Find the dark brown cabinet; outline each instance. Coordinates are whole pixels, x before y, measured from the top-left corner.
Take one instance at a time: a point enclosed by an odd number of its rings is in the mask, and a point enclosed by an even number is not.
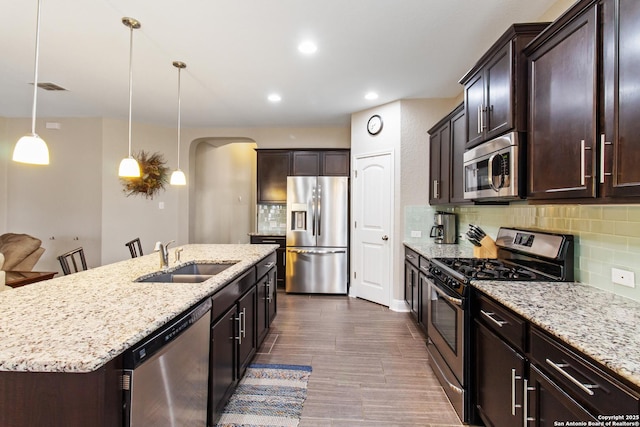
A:
[[[250,244],[278,244],[279,248],[276,251],[276,266],[277,270],[276,279],[277,287],[284,289],[285,285],[285,272],[286,250],[286,237],[277,235],[252,235],[250,238]]]
[[[637,71],[640,61],[640,51],[635,47],[640,31],[637,23],[640,18],[640,3],[632,0],[581,0],[526,48],[531,71],[528,164],[529,171],[528,198],[536,200],[582,200],[586,202],[636,202],[628,197],[640,197],[640,170],[636,167],[640,159],[640,123],[637,119],[637,112],[640,106],[638,91],[627,89],[640,84],[640,76]]]
[[[640,390],[630,388],[610,371],[521,317],[501,304],[479,292],[474,290],[473,315],[473,338],[474,342],[473,363],[475,372],[474,401],[478,414],[486,426],[553,426],[555,421],[596,421],[600,415],[634,416],[640,412]]]
[[[308,151],[291,151],[292,161],[291,176],[349,176],[350,154],[350,150],[334,150],[330,151],[324,150],[312,150]]]
[[[417,321],[418,318],[419,288],[419,272],[418,268],[419,262],[419,255],[410,249],[405,247],[404,280],[404,298],[409,307],[411,313]]]
[[[211,336],[209,400],[209,425],[213,425],[223,410],[227,400],[231,396],[237,379],[236,374],[235,350],[236,324],[237,309],[234,304],[231,308],[212,323]]]
[[[549,24],[546,23],[513,24],[459,82],[464,85],[464,109],[466,129],[466,148],[472,148],[482,142],[510,131],[526,131],[527,67],[526,57],[522,53],[523,48]]]
[[[290,152],[287,150],[257,150],[257,204],[286,204],[287,182],[286,178],[290,173]]]
[[[464,198],[463,157],[466,142],[465,135],[465,121],[464,104],[461,104],[433,127],[429,130],[430,138],[429,144],[430,150],[430,183],[429,204],[434,205],[443,205],[469,203]]]
[[[523,426],[524,419],[522,406],[523,392],[523,382],[526,371],[526,361],[524,356],[520,354],[499,337],[476,319],[474,324],[476,340],[475,356],[476,382],[476,395],[475,400],[479,415],[487,426],[507,426],[516,427]]]
[[[640,110],[640,93],[637,89],[640,85],[640,50],[637,43],[640,38],[640,3],[636,0],[609,0],[602,3],[603,23],[603,103],[604,128],[600,131],[600,170],[598,175],[603,197],[614,197],[640,196],[640,122],[637,115]]]
[[[286,204],[287,176],[350,176],[350,150],[346,149],[322,150],[301,150],[257,149],[257,204]]]
[[[474,320],[473,324],[475,343],[475,387],[474,400],[479,416],[487,426],[511,426],[516,427],[524,425],[523,401],[527,362],[524,355],[525,351],[526,323],[523,319],[482,295],[478,295],[475,301]]]
[[[258,273],[257,290],[256,323],[257,348],[261,345],[269,330],[269,327],[276,315],[277,311],[277,307],[276,278],[277,274],[275,253],[260,262],[261,267],[257,269]]]
[[[530,130],[528,140],[528,198],[536,199],[577,198],[596,197],[594,175],[596,171],[596,151],[595,141],[597,113],[596,106],[597,90],[597,9],[594,5],[576,17],[573,21],[529,53],[531,71],[530,94]]]

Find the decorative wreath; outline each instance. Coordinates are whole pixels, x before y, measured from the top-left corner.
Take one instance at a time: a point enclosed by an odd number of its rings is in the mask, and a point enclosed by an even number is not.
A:
[[[149,200],[162,189],[163,191],[168,181],[168,175],[169,169],[166,165],[164,157],[161,153],[150,154],[142,150],[138,153],[132,156],[137,160],[140,167],[141,173],[141,177],[125,178],[121,178],[123,190],[127,197],[134,195],[142,195]]]

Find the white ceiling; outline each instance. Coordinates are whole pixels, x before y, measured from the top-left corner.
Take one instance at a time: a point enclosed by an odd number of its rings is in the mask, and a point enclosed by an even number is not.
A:
[[[134,31],[133,70],[133,120],[175,126],[177,114],[177,69],[171,65],[174,60],[186,61],[187,69],[182,72],[182,125],[186,127],[319,126],[348,125],[351,113],[399,99],[453,97],[462,92],[458,80],[511,23],[536,21],[556,0],[153,0],[42,0],[40,66],[39,82],[52,82],[69,90],[65,92],[38,91],[38,117],[106,117],[127,119],[128,107],[129,29],[120,22],[124,15],[139,19],[143,28]],[[0,117],[30,117],[31,112],[37,0],[0,0]],[[315,40],[319,51],[311,57],[300,55],[296,45],[306,37]],[[265,98],[274,91],[282,95],[282,102],[273,105]],[[375,102],[363,99],[366,92],[377,91],[381,96]]]

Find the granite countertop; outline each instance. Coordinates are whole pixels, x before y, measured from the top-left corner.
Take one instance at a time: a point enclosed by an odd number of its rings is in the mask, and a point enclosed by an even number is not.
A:
[[[484,280],[472,281],[472,285],[521,315],[526,319],[587,355],[636,385],[640,387],[640,303],[587,285],[571,282],[513,282]]]
[[[416,238],[414,239],[404,239],[404,245],[417,252],[421,255],[427,258],[438,258],[473,257],[473,248],[471,245],[461,244],[436,244],[433,239]]]
[[[640,387],[640,303],[584,284],[572,282],[533,282],[473,280],[472,285],[516,312],[529,321],[607,367],[632,383]],[[426,258],[445,257],[473,257],[473,247],[464,243],[453,245],[436,244],[431,240],[421,239],[405,239],[404,244]]]
[[[180,263],[238,261],[236,264],[202,283],[154,283],[132,282],[137,278],[159,270],[159,255],[155,253],[6,291],[0,293],[0,371],[75,372],[93,372],[179,314],[208,296],[277,249],[279,245],[262,245],[237,244],[233,245],[184,245]],[[172,262],[169,270],[175,268]],[[173,249],[169,254],[173,259]]]

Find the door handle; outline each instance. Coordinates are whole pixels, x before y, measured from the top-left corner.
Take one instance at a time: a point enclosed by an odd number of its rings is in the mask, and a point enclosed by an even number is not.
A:
[[[383,235],[382,238],[383,241],[388,241],[389,239],[390,238],[386,235]]]
[[[604,184],[605,182],[605,176],[610,176],[613,174],[610,172],[605,172],[605,146],[608,145],[612,145],[612,142],[607,142],[605,137],[605,133],[601,134],[601,143],[600,147],[601,151],[600,156],[600,183]]]

